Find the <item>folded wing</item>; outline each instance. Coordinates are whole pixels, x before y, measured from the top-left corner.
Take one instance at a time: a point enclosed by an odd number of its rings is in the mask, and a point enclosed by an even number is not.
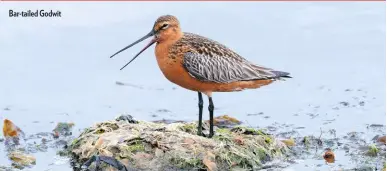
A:
[[[224,56],[219,56],[215,55],[211,56],[200,54],[196,52],[188,52],[184,54],[183,64],[191,76],[202,81],[206,81],[220,83],[229,83],[237,81],[261,80],[264,79],[273,79],[281,77],[286,77],[289,73],[279,71],[275,71],[269,68],[261,67],[253,64],[246,60],[240,58],[236,58]]]

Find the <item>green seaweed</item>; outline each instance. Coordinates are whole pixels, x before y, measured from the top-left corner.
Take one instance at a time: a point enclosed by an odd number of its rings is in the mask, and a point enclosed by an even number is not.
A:
[[[233,128],[229,131],[243,134],[252,135],[256,135],[267,136],[268,134],[264,132],[264,131],[260,129],[256,129],[243,126],[237,126]]]
[[[126,148],[132,153],[145,151],[145,146],[142,144],[132,144],[134,145],[130,145]]]
[[[265,140],[266,143],[269,144],[273,143],[273,141],[272,137],[268,136],[264,136]]]
[[[304,136],[303,140],[302,141],[303,144],[308,148],[310,144],[310,137],[308,136]]]
[[[379,151],[379,149],[373,144],[369,146],[368,149],[367,153],[369,156],[373,156],[373,157],[377,156],[377,155]]]
[[[193,168],[203,168],[203,164],[201,159],[197,158],[187,158],[177,157],[174,157],[170,158],[171,165],[172,164],[177,167],[182,169]]]
[[[230,129],[224,128],[218,128],[216,131],[216,133],[223,134],[231,134],[231,133]]]
[[[186,123],[188,124],[183,124],[185,125],[181,126],[181,130],[188,133],[195,133],[197,128],[197,125],[193,123]]]
[[[80,140],[81,142],[82,138],[76,138],[70,143],[69,147],[69,151],[70,150],[77,148],[81,145]]]
[[[244,169],[249,169],[253,168],[253,164],[245,157],[241,156],[241,155],[230,152],[226,153],[221,158],[224,160],[226,160],[229,166],[229,168],[238,167],[240,167]]]
[[[257,156],[258,155],[260,160],[262,161],[266,161],[268,156],[268,153],[265,149],[261,148],[256,149],[258,150]]]
[[[224,142],[232,142],[231,138],[227,136],[221,135],[216,135],[212,137],[214,140]]]

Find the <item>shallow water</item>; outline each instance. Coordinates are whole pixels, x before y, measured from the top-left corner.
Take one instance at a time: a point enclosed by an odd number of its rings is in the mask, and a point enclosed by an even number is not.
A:
[[[121,72],[119,68],[144,46],[144,42],[109,60],[110,55],[148,32],[159,15],[172,14],[179,17],[183,31],[197,33],[223,43],[254,63],[279,70],[290,72],[294,78],[255,90],[248,90],[236,93],[214,93],[214,101],[216,109],[215,115],[229,114],[254,127],[265,127],[277,124],[293,125],[280,129],[289,131],[297,127],[305,127],[297,130],[300,135],[320,135],[320,129],[326,131],[335,128],[337,135],[344,135],[351,131],[364,132],[368,140],[378,134],[386,133],[367,130],[367,124],[385,124],[385,59],[385,4],[381,2],[250,2],[194,3],[190,2],[178,3],[173,2],[93,3],[80,2],[74,3],[7,3],[0,4],[0,79],[0,119],[9,118],[28,134],[51,131],[58,122],[75,122],[75,132],[94,123],[114,118],[123,113],[128,113],[140,120],[176,119],[189,121],[197,119],[197,94],[179,87],[166,80],[160,71],[155,60],[153,48],[143,53],[137,60]],[[62,11],[63,18],[8,18],[8,9],[20,10],[39,9]],[[56,151],[52,150],[46,153],[36,153],[37,165],[29,170],[71,170],[67,164],[52,165]],[[318,160],[310,159],[301,162],[288,169],[305,170],[307,165],[325,164],[320,169],[325,170],[329,168],[322,159]],[[335,164],[353,165],[346,157],[339,152],[338,157],[343,157]],[[0,155],[0,165],[9,165],[5,156]],[[117,86],[117,81],[136,86]],[[247,116],[262,111],[263,115]],[[203,118],[208,119],[207,111]],[[339,103],[348,102],[348,106]],[[1,153],[4,147],[0,146]]]

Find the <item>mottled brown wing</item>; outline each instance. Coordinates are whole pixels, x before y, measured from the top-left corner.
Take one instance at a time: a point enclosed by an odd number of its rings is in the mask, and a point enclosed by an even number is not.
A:
[[[209,56],[197,53],[188,52],[184,54],[183,64],[185,68],[186,68],[190,75],[202,81],[206,81],[220,83],[228,83],[238,81],[256,80],[263,79],[269,79],[276,78],[277,74],[270,69],[257,66],[254,65],[245,60],[242,60],[231,57],[217,56],[218,55]]]

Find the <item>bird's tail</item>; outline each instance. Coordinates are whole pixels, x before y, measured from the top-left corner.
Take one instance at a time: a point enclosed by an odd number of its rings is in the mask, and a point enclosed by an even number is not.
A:
[[[292,78],[290,75],[290,73],[281,71],[271,71],[274,75],[275,73],[275,78]]]

